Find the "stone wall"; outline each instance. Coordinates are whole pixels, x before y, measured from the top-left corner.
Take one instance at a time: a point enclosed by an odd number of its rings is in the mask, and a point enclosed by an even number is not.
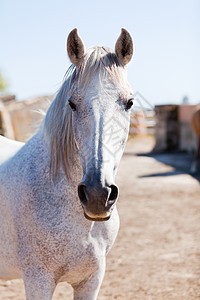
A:
[[[195,105],[160,105],[155,107],[156,121],[155,134],[156,144],[154,150],[157,151],[164,151],[179,150],[183,151],[192,152],[196,150],[197,144],[197,137],[193,132],[191,126],[191,121],[193,113],[197,106]]]
[[[160,151],[167,150],[167,151],[176,149],[178,148],[179,140],[179,136],[178,115],[178,106],[176,105],[160,105],[155,107],[156,124],[155,129],[155,134],[156,140],[155,151]]]
[[[46,112],[52,100],[53,96],[41,96],[43,97],[38,97],[19,102],[14,99],[12,99],[9,101],[2,99],[0,99],[0,126],[1,126],[0,130],[3,135],[9,138],[14,139],[20,141],[26,142],[38,129],[44,116],[41,112]]]

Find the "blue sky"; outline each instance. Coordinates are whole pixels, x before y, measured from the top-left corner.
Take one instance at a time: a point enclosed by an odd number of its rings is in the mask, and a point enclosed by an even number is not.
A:
[[[82,1],[52,0],[0,0],[0,69],[9,82],[9,91],[15,94],[20,100],[40,95],[55,93],[59,87],[70,62],[67,56],[65,46],[67,35],[73,28],[77,27],[86,47],[97,45],[104,45],[113,48],[120,33],[121,26],[127,28],[133,36],[135,44],[135,57],[128,66],[128,78],[134,92],[138,91],[152,104],[181,103],[183,97],[188,96],[191,104],[200,103],[200,0],[178,0],[174,1],[152,0],[130,0],[126,1],[112,0],[91,1],[87,0]]]

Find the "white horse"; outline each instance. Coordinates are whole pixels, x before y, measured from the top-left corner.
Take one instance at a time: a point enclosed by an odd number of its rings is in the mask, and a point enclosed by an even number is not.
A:
[[[67,42],[67,49],[72,65],[67,72],[65,80],[47,113],[40,129],[25,145],[10,141],[2,137],[0,145],[1,157],[8,158],[0,167],[0,278],[5,279],[23,278],[25,286],[27,300],[51,300],[56,284],[61,281],[67,281],[74,288],[74,300],[92,300],[96,299],[105,272],[105,257],[112,246],[117,235],[119,224],[117,210],[115,205],[118,197],[118,188],[115,183],[115,176],[123,151],[127,139],[130,119],[130,109],[133,103],[133,94],[127,82],[125,65],[131,60],[133,53],[133,42],[129,33],[123,28],[116,43],[115,53],[104,47],[94,47],[86,51],[76,29],[70,32]]]

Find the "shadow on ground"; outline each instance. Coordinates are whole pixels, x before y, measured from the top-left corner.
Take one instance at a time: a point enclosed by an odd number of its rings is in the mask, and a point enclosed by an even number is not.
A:
[[[194,154],[190,154],[181,152],[157,152],[151,151],[153,152],[145,153],[135,153],[136,156],[144,156],[151,157],[155,159],[160,162],[173,167],[175,171],[169,172],[152,174],[141,176],[141,178],[147,177],[172,176],[182,174],[188,174],[200,182],[200,162],[199,165],[198,172],[194,173],[190,173],[190,169],[193,159],[194,161]],[[128,152],[124,154],[127,155],[133,155],[133,153]]]

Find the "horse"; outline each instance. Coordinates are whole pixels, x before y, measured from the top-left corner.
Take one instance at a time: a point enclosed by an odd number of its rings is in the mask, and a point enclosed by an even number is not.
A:
[[[198,141],[197,142],[197,148],[195,156],[195,160],[193,162],[191,166],[191,173],[196,173],[198,168],[198,163],[200,156],[200,106],[197,106],[197,108],[193,114],[192,116],[191,125],[192,128],[197,137]]]
[[[75,300],[96,300],[104,276],[106,256],[110,250],[116,238],[119,227],[119,220],[116,204],[120,192],[115,182],[115,176],[127,140],[130,121],[130,113],[133,102],[133,93],[127,79],[126,65],[130,62],[134,51],[133,41],[129,32],[123,28],[116,42],[114,51],[106,47],[93,47],[86,50],[76,28],[69,33],[67,40],[67,51],[71,64],[65,75],[64,81],[51,104],[37,133],[25,144],[11,141],[1,136],[0,143],[1,156],[3,161],[0,167],[0,278],[6,280],[23,278],[27,300],[50,300],[57,284],[64,281],[72,286]]]

